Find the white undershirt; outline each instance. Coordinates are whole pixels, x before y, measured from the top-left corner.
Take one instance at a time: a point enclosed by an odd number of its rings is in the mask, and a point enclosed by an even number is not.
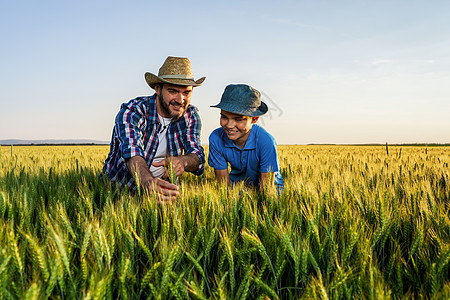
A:
[[[159,133],[158,132],[159,145],[157,149],[154,157],[153,162],[157,162],[161,161],[166,158],[167,150],[167,137],[168,127],[172,120],[171,118],[165,118],[158,114],[159,122],[160,122],[162,126]],[[164,170],[165,172],[164,166],[156,167],[152,166],[151,164],[150,169],[151,175],[155,178],[161,178],[164,174]]]

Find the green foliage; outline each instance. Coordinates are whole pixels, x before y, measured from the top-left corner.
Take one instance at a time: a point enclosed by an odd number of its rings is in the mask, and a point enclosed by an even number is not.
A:
[[[14,152],[8,147],[0,147],[0,299],[86,298],[97,299],[180,299],[193,298],[197,299],[304,298],[344,299],[355,298],[375,299],[396,298],[447,298],[450,294],[450,221],[448,212],[450,200],[449,147],[403,147],[389,146],[389,156],[384,146],[279,146],[280,165],[285,181],[285,191],[280,195],[252,190],[240,185],[231,188],[215,183],[213,171],[209,167],[201,178],[186,173],[178,179],[180,197],[171,204],[160,205],[143,193],[131,194],[126,190],[119,190],[99,175],[108,149],[100,146],[56,147],[14,147]]]

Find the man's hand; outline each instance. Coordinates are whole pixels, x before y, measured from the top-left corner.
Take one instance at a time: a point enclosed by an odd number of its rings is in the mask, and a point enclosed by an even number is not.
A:
[[[159,178],[154,178],[141,185],[150,193],[150,196],[153,192],[156,196],[156,200],[160,203],[167,203],[173,201],[179,195],[178,186],[174,184],[168,182]]]
[[[174,172],[175,177],[179,177],[186,171],[192,172],[198,169],[200,161],[197,155],[193,154],[186,154],[188,155],[176,156],[172,156],[157,162],[152,163],[153,167],[158,167],[162,166],[166,167],[166,171],[165,178],[169,178],[168,168],[169,162],[172,162],[172,172]]]
[[[127,161],[127,166],[129,171],[137,183],[138,183],[151,194],[155,193],[158,203],[166,203],[176,199],[179,194],[178,187],[174,184],[168,182],[159,178],[153,178],[146,163],[144,158],[140,156],[136,156],[131,158]]]
[[[169,157],[158,162],[154,162],[151,164],[155,167],[159,167],[164,166],[165,168],[165,173],[164,178],[170,178],[169,169],[169,163],[172,163],[172,172],[174,173],[175,177],[178,177],[182,175],[185,171],[185,169],[183,161],[178,157]]]

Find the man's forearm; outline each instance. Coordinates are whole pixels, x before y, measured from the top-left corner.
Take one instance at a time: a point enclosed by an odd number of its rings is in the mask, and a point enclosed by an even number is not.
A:
[[[140,156],[134,156],[127,161],[127,166],[130,173],[133,177],[135,180],[140,182],[140,184],[145,184],[145,183],[153,178],[151,174],[148,166],[144,158]]]

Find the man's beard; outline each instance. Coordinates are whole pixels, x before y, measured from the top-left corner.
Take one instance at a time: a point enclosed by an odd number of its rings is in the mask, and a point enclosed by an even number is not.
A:
[[[175,120],[179,119],[184,113],[186,109],[186,105],[182,106],[182,111],[181,109],[180,113],[174,113],[170,111],[169,107],[170,103],[176,103],[175,101],[171,101],[168,105],[164,99],[161,91],[159,95],[159,101],[161,110],[168,115],[170,115],[171,118]]]

